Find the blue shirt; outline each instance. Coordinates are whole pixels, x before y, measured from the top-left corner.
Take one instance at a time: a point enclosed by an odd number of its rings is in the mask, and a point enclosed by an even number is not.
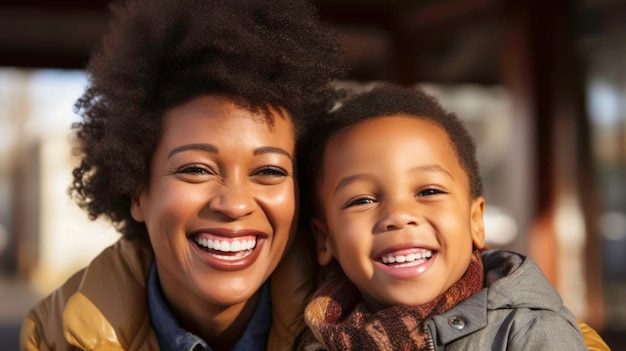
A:
[[[160,347],[164,351],[212,351],[210,347],[204,340],[190,332],[181,328],[171,312],[164,299],[155,265],[153,264],[150,272],[147,289],[148,297],[148,306],[152,322]],[[271,322],[271,302],[269,294],[269,285],[267,281],[261,288],[258,301],[252,316],[241,338],[237,342],[232,351],[250,351],[254,350],[265,351]]]

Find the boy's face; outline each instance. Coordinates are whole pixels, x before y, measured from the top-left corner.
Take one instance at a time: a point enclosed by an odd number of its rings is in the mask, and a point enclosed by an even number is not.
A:
[[[364,121],[332,138],[329,142],[323,156],[323,178],[318,190],[324,217],[313,221],[318,241],[318,257],[321,264],[328,264],[334,256],[348,277],[353,281],[367,301],[388,306],[395,305],[420,305],[432,300],[443,293],[454,283],[460,279],[468,267],[474,246],[481,249],[484,245],[483,198],[471,199],[468,176],[460,165],[454,149],[445,130],[433,122],[405,115],[394,115]]]

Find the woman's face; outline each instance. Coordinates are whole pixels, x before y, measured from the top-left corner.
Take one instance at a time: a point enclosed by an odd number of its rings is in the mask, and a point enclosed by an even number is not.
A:
[[[296,219],[296,185],[294,177],[294,154],[295,144],[292,121],[287,115],[272,110],[274,124],[270,127],[262,117],[236,105],[226,98],[214,95],[206,95],[194,99],[170,110],[165,114],[162,138],[151,160],[150,181],[133,202],[131,212],[135,220],[145,222],[155,254],[157,269],[163,290],[171,304],[183,306],[198,301],[216,306],[226,307],[246,302],[255,293],[276,267],[285,250]]]

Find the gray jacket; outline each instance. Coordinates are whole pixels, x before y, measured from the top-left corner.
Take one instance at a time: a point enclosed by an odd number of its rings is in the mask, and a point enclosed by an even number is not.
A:
[[[538,266],[529,258],[517,253],[500,250],[488,250],[481,255],[485,269],[486,288],[443,314],[432,317],[426,322],[433,337],[435,350],[535,350],[566,351],[587,350],[575,317],[563,304],[561,297],[548,281]]]

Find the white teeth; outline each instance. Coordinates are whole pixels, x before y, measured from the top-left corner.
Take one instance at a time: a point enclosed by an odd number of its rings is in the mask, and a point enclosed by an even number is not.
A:
[[[240,251],[241,249],[241,245],[239,241],[234,241],[231,246],[230,248],[232,252]]]
[[[226,241],[222,241],[219,249],[220,251],[229,252],[230,252],[230,243]]]
[[[256,246],[256,240],[236,240],[232,242],[200,238],[196,240],[196,243],[201,246],[209,249],[216,250],[224,252],[237,252],[249,250]]]
[[[421,253],[411,253],[407,255],[388,255],[382,257],[382,262],[385,264],[412,262],[416,260],[421,260],[422,258],[426,259],[432,257],[432,251],[426,250]]]

